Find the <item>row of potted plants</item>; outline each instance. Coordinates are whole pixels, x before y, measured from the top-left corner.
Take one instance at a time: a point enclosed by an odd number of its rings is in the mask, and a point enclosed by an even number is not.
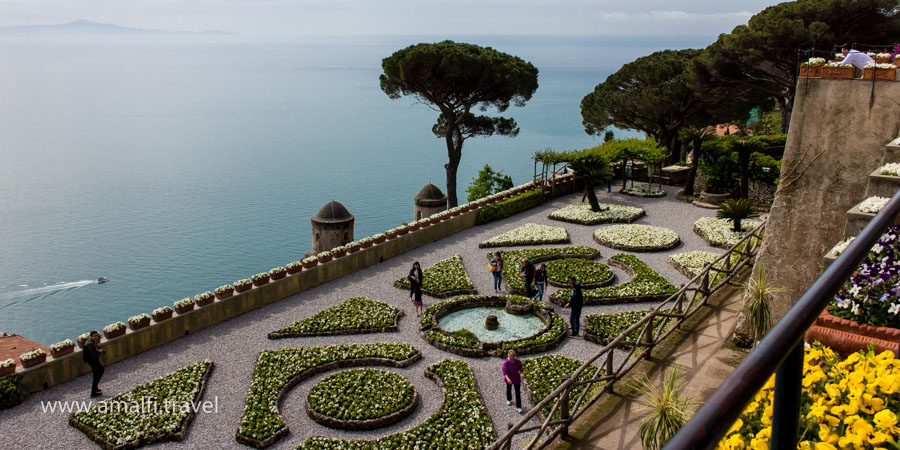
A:
[[[307,405],[313,419],[324,416],[335,421],[330,423],[343,423],[347,426],[338,427],[352,429],[353,422],[371,421],[395,414],[410,407],[416,399],[416,391],[413,385],[400,375],[382,369],[363,368],[342,371],[327,377],[312,387],[307,397]]]
[[[640,208],[629,206],[605,203],[600,203],[601,211],[597,212],[592,211],[589,203],[576,203],[555,211],[548,216],[549,219],[585,225],[593,225],[605,223],[631,223],[644,215],[645,211]]]
[[[470,294],[476,293],[474,286],[463,265],[461,256],[457,254],[449,258],[437,262],[433,265],[423,270],[422,279],[422,289],[424,294],[439,298],[445,298],[453,295]],[[408,278],[404,277],[393,282],[396,287],[409,290],[411,286]]]
[[[415,361],[421,355],[418,349],[407,343],[397,342],[395,343],[361,344],[290,348],[278,350],[265,350],[259,353],[245,405],[236,436],[238,442],[260,448],[270,445],[288,432],[288,428],[278,410],[278,401],[294,385],[327,367],[342,363],[351,364],[361,360],[378,360],[386,364],[392,361],[398,367]]]
[[[457,449],[466,448],[486,448],[497,439],[488,412],[480,395],[473,375],[467,363],[458,360],[444,359],[430,366],[426,371],[426,375],[440,385],[446,394],[444,402],[439,410],[419,425],[404,431],[369,441],[356,441],[316,436],[307,440],[296,448],[306,450],[321,449],[403,448]]]
[[[487,240],[479,244],[479,248],[509,246],[535,245],[548,244],[559,244],[571,242],[565,227],[555,227],[532,223],[528,223]]]
[[[337,305],[321,311],[310,317],[297,321],[282,329],[268,334],[269,339],[290,337],[364,333],[384,331],[396,331],[398,318],[404,314],[401,310],[386,303],[364,297],[352,297]]]
[[[616,224],[597,229],[593,235],[594,240],[600,244],[614,249],[643,252],[662,251],[671,249],[679,245],[680,239],[676,232],[667,228],[649,225],[637,224]]]
[[[631,280],[625,283],[614,286],[583,290],[584,305],[609,304],[615,303],[663,300],[678,290],[665,278],[652,269],[634,255],[624,254],[616,254],[609,259],[611,265],[615,265],[629,272],[633,275]],[[551,301],[559,305],[564,305],[568,302],[570,295],[570,289],[559,289],[550,296]]]
[[[693,225],[693,231],[705,240],[708,245],[727,249],[734,245],[742,239],[748,233],[760,225],[760,221],[745,219],[741,221],[741,232],[732,231],[734,226],[732,219],[722,219],[711,217],[705,217],[696,221]]]

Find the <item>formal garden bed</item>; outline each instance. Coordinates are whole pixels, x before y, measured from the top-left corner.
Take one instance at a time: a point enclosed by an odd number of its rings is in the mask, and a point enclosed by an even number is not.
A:
[[[554,260],[546,263],[547,277],[547,282],[554,286],[561,287],[565,287],[569,286],[569,277],[574,276],[581,284],[583,288],[590,288],[606,286],[612,283],[615,278],[613,271],[606,265],[595,261],[580,259],[562,259],[560,260]]]
[[[645,215],[645,211],[640,208],[629,206],[606,203],[600,203],[601,211],[595,212],[591,210],[590,204],[586,203],[576,203],[555,211],[548,216],[549,219],[584,225],[594,225],[608,223],[630,223]]]
[[[687,277],[692,279],[701,273],[703,269],[707,264],[711,264],[721,257],[721,254],[698,250],[687,252],[674,254],[669,256],[667,260],[668,264]]]
[[[628,251],[647,252],[669,250],[679,245],[680,239],[676,232],[666,228],[648,225],[632,224],[622,224],[598,228],[593,235],[594,240],[600,244],[611,248]]]
[[[417,405],[417,394],[413,385],[400,375],[380,369],[363,368],[346,370],[329,376],[318,383],[311,389],[307,397],[306,410],[308,415],[317,422],[328,427],[351,430],[369,430],[393,424],[409,416]]]
[[[609,259],[609,263],[626,271],[632,276],[631,280],[625,283],[613,286],[593,289],[583,289],[584,305],[612,304],[616,303],[654,301],[664,300],[679,290],[662,276],[648,266],[635,256],[626,254],[617,254]],[[551,301],[559,305],[565,305],[568,301],[571,292],[567,289],[559,289],[550,296]]]
[[[324,310],[308,318],[296,322],[280,330],[269,333],[267,338],[274,339],[296,337],[369,333],[378,332],[397,332],[400,318],[404,315],[403,311],[386,303],[364,297],[354,297],[346,300],[340,304]]]
[[[559,244],[571,242],[568,233],[564,227],[555,227],[544,225],[530,223],[521,226],[485,241],[479,244],[479,248],[511,246],[533,245],[550,244]]]
[[[420,351],[408,343],[393,343],[361,344],[290,348],[279,350],[265,350],[259,353],[236,438],[240,443],[258,448],[267,447],[288,433],[288,428],[278,410],[278,405],[282,397],[296,384],[316,374],[342,367],[348,367],[366,365],[381,365],[393,367],[406,367],[418,360],[421,356]]]
[[[600,345],[606,345],[616,338],[623,332],[636,323],[652,311],[649,310],[637,310],[603,314],[591,314],[586,317],[586,324],[585,339]],[[638,339],[644,327],[641,327],[628,334],[619,347],[626,349],[630,348]],[[665,317],[657,316],[653,320],[654,331],[661,324]],[[664,309],[659,312],[668,313],[669,309]]]
[[[580,360],[553,354],[523,360],[523,375],[526,392],[532,405],[536,405],[542,401],[578,369],[584,362]],[[569,394],[570,412],[579,397],[587,385],[582,385],[571,389]],[[578,377],[578,381],[588,380],[599,373],[605,375],[605,371],[592,366]],[[541,416],[545,419],[552,409],[555,402],[551,401],[541,411]],[[590,388],[594,391],[601,389],[603,383],[596,383]],[[558,408],[554,418],[560,417]],[[591,392],[586,398],[590,398]]]
[[[626,195],[638,197],[651,198],[655,198],[664,197],[666,194],[666,192],[660,188],[652,187],[644,185],[642,186],[633,186],[625,188],[621,192]]]
[[[760,225],[759,221],[745,219],[741,221],[741,232],[736,232],[733,230],[734,226],[732,219],[721,219],[709,217],[705,217],[696,221],[693,225],[693,230],[711,246],[727,249],[739,242],[748,233]]]
[[[423,293],[436,298],[444,298],[456,295],[473,294],[477,292],[463,265],[461,256],[457,254],[449,258],[439,261],[430,267],[423,269],[423,282],[422,289]],[[394,282],[395,287],[410,290],[410,283],[407,277],[403,277]]]
[[[136,448],[156,442],[183,441],[196,412],[193,406],[199,403],[214,365],[211,361],[203,361],[180,369],[170,374],[138,386],[131,390],[94,405],[89,410],[73,413],[69,420],[70,424],[83,432],[102,447],[108,449]]]
[[[444,359],[427,368],[425,374],[439,385],[444,395],[444,403],[438,411],[419,425],[401,432],[370,441],[362,440],[353,441],[322,437],[312,437],[296,448],[309,450],[328,449],[432,448],[485,448],[496,440],[491,420],[471,370],[466,362],[450,359]]]
[[[805,349],[798,438],[798,448],[891,448],[900,438],[897,406],[900,402],[900,391],[897,380],[900,380],[900,363],[892,352],[887,351],[877,354],[872,351],[859,351],[842,360],[829,348],[816,345]],[[768,448],[771,433],[775,377],[774,373],[744,410],[719,444],[721,448]]]
[[[526,249],[505,251],[501,253],[504,259],[503,276],[503,282],[508,292],[515,294],[525,294],[524,278],[520,273],[520,268],[524,259],[528,259],[534,264],[559,259],[583,259],[592,260],[600,257],[600,251],[591,247],[579,246],[559,247],[535,249]],[[495,253],[489,253],[488,259],[492,258]]]
[[[565,337],[567,328],[562,317],[555,313],[550,305],[538,300],[512,295],[514,296],[461,296],[436,303],[425,310],[420,321],[420,333],[428,343],[440,349],[463,356],[476,357],[490,356],[505,357],[509,350],[515,350],[520,354],[532,354],[550,350],[558,346]],[[504,307],[509,314],[518,315],[535,314],[545,326],[535,334],[519,339],[491,342],[480,341],[471,333],[461,333],[444,330],[440,327],[440,320],[446,315],[466,309],[480,307]],[[472,326],[482,326],[480,323]]]

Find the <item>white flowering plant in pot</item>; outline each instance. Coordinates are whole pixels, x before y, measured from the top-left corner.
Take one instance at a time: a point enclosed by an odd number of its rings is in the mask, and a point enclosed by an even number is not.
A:
[[[900,176],[900,163],[888,163],[881,167],[880,173],[881,175],[896,176]]]
[[[30,360],[39,358],[46,355],[43,349],[39,348],[35,348],[25,353],[20,355],[20,360]]]
[[[137,315],[128,318],[128,322],[131,324],[135,324],[140,323],[144,321],[149,321],[151,318],[151,316],[145,313],[142,313]]]
[[[175,302],[173,304],[176,309],[182,309],[188,307],[189,307],[194,304],[194,300],[191,298],[187,297]]]
[[[869,197],[864,200],[858,205],[858,209],[863,213],[876,214],[891,200],[885,197],[873,196],[874,197]]]
[[[2,369],[10,367],[15,366],[15,360],[11,358],[9,358],[4,360],[0,360],[0,369]]]
[[[126,328],[128,326],[123,322],[119,321],[108,325],[103,328],[104,333],[112,333]]]
[[[57,353],[65,349],[70,347],[74,348],[75,344],[72,340],[68,339],[64,340],[56,343],[50,346],[49,348],[52,352]]]

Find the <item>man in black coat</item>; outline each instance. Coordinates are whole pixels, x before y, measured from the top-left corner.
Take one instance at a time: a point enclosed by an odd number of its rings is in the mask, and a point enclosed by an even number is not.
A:
[[[533,290],[532,286],[535,272],[535,268],[533,264],[526,257],[523,261],[521,269],[521,274],[525,280],[525,296],[530,298],[534,296],[535,292]]]
[[[581,285],[577,281],[575,277],[570,277],[570,285],[571,289],[569,302],[563,307],[567,308],[571,308],[570,320],[571,336],[578,336],[580,329],[580,321],[581,311],[583,304],[583,295]]]
[[[85,344],[83,350],[83,361],[88,363],[91,367],[93,376],[92,380],[91,397],[96,397],[103,394],[99,387],[99,383],[104,373],[104,367],[100,362],[100,354],[105,353],[105,349],[99,348],[99,343],[101,339],[100,334],[96,329],[90,332],[90,338]]]

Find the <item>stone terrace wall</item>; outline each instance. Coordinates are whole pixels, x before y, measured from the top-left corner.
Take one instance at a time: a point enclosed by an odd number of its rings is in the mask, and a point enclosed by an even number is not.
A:
[[[823,256],[842,236],[847,210],[863,199],[867,182],[867,175],[880,165],[886,144],[896,138],[900,129],[900,82],[823,79],[808,79],[799,81],[786,145],[780,183],[770,215],[764,242],[757,260],[764,263],[772,284],[788,290],[777,296],[774,309],[776,319],[782,317],[822,271]]]

